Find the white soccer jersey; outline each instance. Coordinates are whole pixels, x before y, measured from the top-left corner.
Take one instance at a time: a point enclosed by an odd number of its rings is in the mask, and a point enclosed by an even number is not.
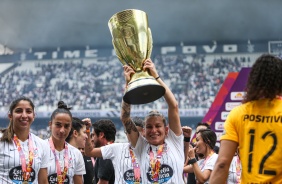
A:
[[[170,128],[168,134],[165,140],[165,148],[161,158],[161,167],[159,173],[159,177],[158,184],[184,184],[183,178],[184,158],[184,151],[183,134],[176,136]],[[153,182],[150,170],[150,159],[149,150],[151,146],[155,156],[157,151],[158,147],[151,145],[140,135],[136,145],[134,151],[140,163],[142,180],[142,183],[148,184]]]
[[[114,167],[115,173],[115,184],[123,184],[134,183],[134,174],[132,162],[129,150],[130,143],[115,143],[113,144],[112,144],[101,147],[101,151],[102,153],[103,159],[110,159],[112,162]]]
[[[203,159],[199,160],[198,163],[199,167],[203,173],[204,170],[213,170],[214,168],[214,166],[218,157],[219,156],[215,153],[213,153],[207,160]],[[209,182],[209,180],[204,183],[204,184],[208,184]]]
[[[81,175],[86,174],[85,167],[85,165],[82,153],[76,148],[71,145],[67,143],[68,147],[69,165],[69,166],[66,178],[64,182],[67,184],[72,184],[73,182],[73,176],[76,175]],[[49,159],[50,165],[48,168],[48,180],[50,184],[57,184],[57,174],[55,157],[51,149],[50,149],[49,153],[50,161]],[[56,154],[59,159],[59,162],[61,166],[61,171],[63,171],[64,167],[64,157],[65,149],[61,150],[63,151],[59,151],[55,150]],[[50,147],[49,143],[49,139],[47,140],[45,140],[48,144]]]
[[[238,156],[234,156],[230,165],[229,172],[227,180],[227,184],[236,184],[238,183],[237,179],[238,181],[238,177],[237,174],[239,174],[240,177],[241,175],[241,166],[240,161],[238,164],[237,160]],[[239,170],[239,171],[237,170],[238,168]],[[237,173],[238,171],[239,173]]]
[[[21,183],[22,179],[22,168],[19,153],[15,144],[14,143],[9,143],[1,141],[0,142],[0,184],[6,184]],[[32,139],[34,150],[34,156],[32,166],[32,171],[31,176],[29,179],[30,183],[37,184],[38,182],[38,173],[41,167],[42,168],[47,168],[49,165],[49,155],[50,149],[49,145],[47,145],[45,141],[35,135],[31,133],[31,135],[30,133]],[[28,146],[28,138],[27,140],[23,142],[19,140],[20,143],[26,158],[28,158],[29,151]],[[0,132],[0,137],[2,137],[2,135]]]

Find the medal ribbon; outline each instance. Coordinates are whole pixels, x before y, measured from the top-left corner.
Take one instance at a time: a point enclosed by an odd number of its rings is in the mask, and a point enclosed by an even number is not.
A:
[[[152,178],[154,183],[158,183],[159,176],[159,172],[161,165],[161,159],[163,152],[164,148],[164,144],[160,145],[157,151],[157,155],[155,159],[154,154],[152,150],[152,148],[150,145],[150,154],[149,152],[150,158],[150,162]]]
[[[205,160],[200,170],[202,170],[204,167],[207,161],[214,153],[214,151],[212,151],[205,159]]]
[[[28,160],[29,160],[27,165],[26,162],[25,155],[19,141],[18,137],[15,134],[13,139],[19,153],[22,166],[23,176],[23,181],[28,181],[29,178],[32,170],[32,166],[34,155],[34,149],[32,140],[31,135],[32,134],[29,134],[28,143],[29,155]]]
[[[68,151],[68,147],[66,141],[65,143],[64,160],[64,168],[62,173],[60,165],[59,160],[56,154],[54,145],[51,137],[49,140],[50,147],[55,157],[56,164],[57,176],[58,184],[63,184],[67,174],[69,165]]]
[[[137,162],[136,157],[131,147],[129,147],[130,154],[133,167],[134,171],[134,181],[137,182],[141,182],[140,180],[140,176],[141,177],[139,164]]]
[[[94,168],[95,164],[95,162],[96,162],[94,158],[92,157],[90,157]]]
[[[240,184],[241,177],[241,173],[240,160],[239,156],[237,154],[236,158],[237,156],[236,165],[236,175],[237,177],[236,184]]]

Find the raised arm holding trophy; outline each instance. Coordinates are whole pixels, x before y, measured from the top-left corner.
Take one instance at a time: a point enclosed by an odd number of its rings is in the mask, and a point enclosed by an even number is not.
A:
[[[148,27],[148,22],[146,14],[142,11],[138,10],[125,10],[114,15],[109,21],[109,25],[113,39],[114,48],[118,57],[123,65],[123,72],[127,88],[121,104],[121,119],[129,141],[140,167],[140,174],[142,183],[172,183],[183,184],[184,150],[183,138],[178,107],[178,103],[172,92],[159,75],[154,63],[150,58],[152,47],[152,38],[150,29]],[[161,113],[156,110],[150,111],[146,116],[144,122],[144,135],[140,134],[131,116],[131,104],[142,104],[151,102],[158,99],[163,96],[168,107],[167,112],[167,120]]]
[[[147,15],[144,11],[132,9],[128,9],[117,13],[112,16],[109,21],[108,24],[112,37],[112,41],[116,54],[120,61],[124,65],[128,65],[134,69],[135,73],[131,77],[131,79],[125,91],[123,98],[124,101],[129,104],[143,104],[152,102],[158,99],[163,96],[165,92],[165,88],[158,83],[155,78],[148,73],[148,71],[143,71],[143,64],[146,59],[150,58],[152,50],[152,36],[151,31],[148,24],[148,19]]]

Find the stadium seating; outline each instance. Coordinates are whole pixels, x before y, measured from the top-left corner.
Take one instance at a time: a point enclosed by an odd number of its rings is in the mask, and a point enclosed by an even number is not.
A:
[[[100,61],[92,59],[68,60],[40,61],[24,61],[10,71],[1,76],[0,88],[2,92],[0,94],[2,100],[0,105],[2,110],[7,109],[11,99],[19,95],[25,95],[33,99],[36,105],[38,111],[47,111],[55,108],[59,100],[63,100],[75,110],[88,109],[119,109],[121,99],[123,94],[124,80],[122,73],[122,68],[117,58],[109,57],[107,61]],[[158,55],[153,58],[160,76],[169,85],[179,102],[180,109],[199,108],[208,108],[212,102],[228,72],[234,72],[238,71],[243,67],[251,66],[254,60],[259,54],[239,55]],[[139,109],[156,109],[165,108],[164,100],[160,99],[152,103],[143,105],[136,105],[132,108]]]

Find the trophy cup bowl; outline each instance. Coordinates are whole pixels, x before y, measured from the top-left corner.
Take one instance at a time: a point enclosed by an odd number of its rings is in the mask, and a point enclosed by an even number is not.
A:
[[[152,102],[158,99],[163,96],[165,92],[165,88],[158,83],[155,78],[150,75],[147,71],[143,71],[142,67],[143,63],[146,59],[150,58],[152,50],[152,36],[151,31],[148,24],[148,19],[147,15],[144,11],[133,9],[128,9],[117,13],[112,16],[109,21],[108,24],[112,37],[112,43],[117,56],[120,61],[123,65],[128,65],[132,67],[135,72],[136,73],[132,75],[124,94],[123,99],[126,103],[131,104],[143,104]]]

